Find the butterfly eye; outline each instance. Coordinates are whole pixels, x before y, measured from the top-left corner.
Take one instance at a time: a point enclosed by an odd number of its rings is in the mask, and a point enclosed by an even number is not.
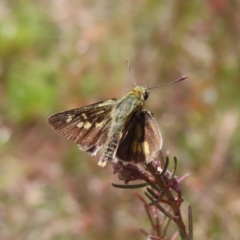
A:
[[[147,100],[148,98],[148,92],[144,92],[143,95],[144,100]]]

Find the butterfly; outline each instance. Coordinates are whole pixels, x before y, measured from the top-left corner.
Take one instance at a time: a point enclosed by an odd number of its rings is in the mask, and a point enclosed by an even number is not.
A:
[[[63,137],[73,141],[78,145],[80,149],[92,155],[96,155],[97,151],[104,145],[104,152],[97,165],[104,167],[110,161],[115,160],[124,162],[141,163],[146,163],[152,161],[158,154],[162,147],[163,141],[160,132],[151,112],[143,109],[144,102],[148,99],[149,94],[149,90],[157,87],[136,86],[129,92],[119,100],[115,98],[99,102],[86,106],[58,113],[49,117],[48,121],[52,128]],[[188,77],[184,76],[174,82],[182,81]]]

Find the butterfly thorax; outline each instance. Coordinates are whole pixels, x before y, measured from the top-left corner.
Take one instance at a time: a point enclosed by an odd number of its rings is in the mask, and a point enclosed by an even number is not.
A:
[[[133,115],[137,114],[142,111],[143,104],[146,99],[147,99],[148,95],[148,91],[147,87],[143,86],[137,86],[131,91],[118,101],[113,112],[112,113],[112,120],[111,124],[108,138],[108,142],[106,144],[103,156],[100,161],[98,165],[104,166],[107,162],[112,160],[115,158],[116,150],[119,144],[119,143],[124,136],[125,132],[123,132],[125,124],[126,125],[132,119]]]

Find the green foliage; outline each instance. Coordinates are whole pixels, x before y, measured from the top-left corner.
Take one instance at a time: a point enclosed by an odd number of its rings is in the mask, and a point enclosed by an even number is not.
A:
[[[51,106],[55,105],[55,101],[57,93],[56,85],[57,75],[54,71],[54,66],[50,66],[52,64],[45,61],[34,60],[33,62],[24,61],[13,64],[9,70],[8,79],[6,86],[7,99],[7,103],[5,108],[5,112],[7,112],[9,120],[13,122],[24,121],[30,121],[39,117],[45,115],[50,112]]]

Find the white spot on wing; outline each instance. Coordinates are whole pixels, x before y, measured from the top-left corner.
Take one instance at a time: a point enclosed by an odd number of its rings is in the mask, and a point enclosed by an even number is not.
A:
[[[96,121],[95,126],[96,128],[101,127],[103,126],[104,122],[101,122],[97,123]]]
[[[89,128],[93,125],[91,123],[87,122],[84,124],[84,129],[87,129],[85,130],[91,129]]]
[[[149,154],[150,150],[149,152],[149,146],[147,142],[145,141],[143,142],[142,143],[142,148],[144,149],[144,153],[147,154]]]
[[[77,127],[80,128],[85,124],[82,122],[81,122],[77,124]]]
[[[72,117],[73,116],[69,115],[66,120],[67,124],[68,123],[72,121]]]
[[[84,113],[80,115],[86,120],[87,118],[86,114]]]

